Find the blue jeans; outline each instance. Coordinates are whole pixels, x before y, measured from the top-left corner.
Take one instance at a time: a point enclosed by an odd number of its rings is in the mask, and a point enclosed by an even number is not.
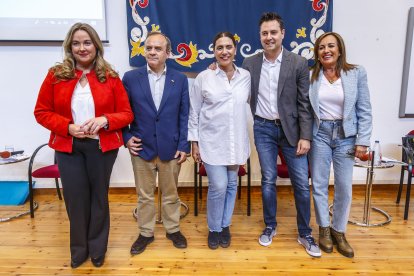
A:
[[[288,142],[281,126],[266,120],[254,118],[254,137],[256,148],[258,153],[262,177],[261,182],[264,223],[268,226],[276,228],[277,224],[276,218],[277,204],[276,188],[277,170],[277,159],[279,147],[280,147],[287,163],[289,174],[294,190],[294,195],[297,214],[297,224],[299,235],[303,236],[311,234],[312,230],[309,225],[310,219],[310,192],[308,176],[308,163],[306,155],[296,156],[296,147],[292,147]]]
[[[341,121],[321,121],[318,132],[313,139],[310,155],[310,161],[312,180],[313,195],[317,224],[323,227],[331,226],[330,222],[328,198],[328,191],[331,163],[333,164],[334,176],[334,194],[333,209],[332,226],[336,231],[344,233],[347,225],[352,199],[352,182],[354,159],[352,155],[346,154],[353,151],[355,144],[355,135],[345,139]]]
[[[207,201],[207,221],[210,232],[211,231],[221,232],[224,227],[230,226],[236,198],[237,188],[237,179],[239,167],[238,165],[231,165],[227,166],[223,165],[211,165],[204,163],[208,178],[209,183]]]

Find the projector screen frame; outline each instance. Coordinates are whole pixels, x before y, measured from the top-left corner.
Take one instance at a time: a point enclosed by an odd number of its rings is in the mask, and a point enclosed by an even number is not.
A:
[[[64,36],[66,36],[65,32],[64,35],[62,39],[2,39],[0,36],[0,45],[14,45],[22,43],[25,45],[32,43],[33,46],[40,45],[44,43],[48,45],[57,43],[56,44],[60,43],[61,44],[64,40]],[[104,30],[106,38],[102,40],[102,34],[98,33],[101,39],[102,43],[108,44],[109,42],[108,34],[107,21],[107,0],[102,0],[103,6],[102,5],[103,10],[103,14]],[[75,21],[70,25],[68,26],[71,26],[76,23],[79,22],[89,23],[88,21],[92,19],[87,19],[89,20],[83,20]],[[74,19],[69,19],[72,20]]]

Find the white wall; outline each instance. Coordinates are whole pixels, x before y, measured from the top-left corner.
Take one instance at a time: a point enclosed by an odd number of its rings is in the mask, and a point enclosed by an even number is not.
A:
[[[398,146],[402,135],[414,128],[414,119],[399,119],[398,114],[408,10],[414,6],[414,0],[367,0],[363,1],[351,0],[334,0],[334,14],[333,29],[344,37],[346,43],[348,60],[352,63],[361,64],[367,69],[373,109],[374,125],[372,140],[380,139],[384,156],[400,158],[401,150]],[[47,142],[49,132],[37,124],[33,116],[33,109],[39,88],[49,67],[62,59],[61,46],[48,44],[0,43],[0,151],[6,145],[13,144],[15,148],[23,149],[28,153],[32,152],[39,144]],[[107,23],[109,42],[105,47],[105,58],[113,64],[122,76],[126,71],[131,69],[128,63],[128,52],[126,18],[126,1],[107,1]],[[112,186],[133,186],[133,176],[129,158],[126,150],[122,148],[113,171]],[[26,180],[27,162],[17,164],[0,166],[0,180]],[[399,183],[399,167],[391,169],[378,171],[376,177],[377,183]],[[180,180],[183,185],[192,185],[193,177],[192,162],[186,162],[182,169]],[[253,150],[252,158],[253,168],[253,179],[257,184],[260,179],[260,173],[256,154]],[[365,170],[355,169],[354,183],[365,183]],[[45,151],[45,155],[40,156],[41,162],[46,163],[51,160],[52,152]],[[51,180],[38,180],[38,187],[52,186]]]

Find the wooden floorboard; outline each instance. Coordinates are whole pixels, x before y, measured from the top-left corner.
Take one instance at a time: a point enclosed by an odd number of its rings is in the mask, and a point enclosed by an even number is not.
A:
[[[193,274],[204,275],[341,275],[361,274],[366,275],[414,274],[414,212],[412,207],[408,221],[403,220],[404,204],[395,205],[397,186],[389,185],[378,185],[374,187],[372,204],[385,210],[392,216],[391,224],[380,227],[367,228],[349,225],[347,237],[355,251],[355,257],[351,259],[345,258],[334,250],[332,254],[323,253],[322,258],[311,258],[296,241],[297,235],[294,203],[292,189],[288,186],[278,187],[278,233],[270,247],[262,247],[256,242],[263,227],[260,188],[254,187],[252,194],[252,216],[246,216],[246,191],[243,190],[242,200],[237,200],[231,229],[232,235],[232,245],[225,249],[210,250],[207,246],[207,231],[205,209],[206,190],[204,193],[199,216],[195,217],[193,213],[193,190],[189,188],[180,189],[180,198],[190,206],[190,213],[182,220],[181,228],[188,240],[188,248],[184,250],[174,248],[169,240],[165,239],[165,232],[161,224],[156,226],[155,241],[149,245],[144,253],[131,257],[129,250],[138,233],[137,225],[132,215],[136,202],[135,190],[131,188],[112,188],[110,194],[111,224],[109,243],[106,261],[103,267],[95,268],[89,260],[78,269],[71,269],[70,262],[68,230],[68,221],[63,201],[58,200],[52,189],[36,190],[36,199],[40,205],[33,220],[28,216],[14,220],[0,223],[0,275],[189,275]],[[357,219],[362,218],[364,195],[365,191],[363,186],[355,186],[351,216]],[[28,207],[24,206],[0,206],[0,217],[6,217]],[[318,235],[312,208],[312,217],[311,224],[314,229],[314,236]],[[373,222],[382,219],[379,215],[372,213]]]

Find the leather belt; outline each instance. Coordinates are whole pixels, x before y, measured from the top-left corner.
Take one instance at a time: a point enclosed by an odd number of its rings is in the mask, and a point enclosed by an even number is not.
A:
[[[257,115],[256,115],[253,117],[257,120],[264,122],[274,123],[276,125],[281,125],[281,121],[282,120],[278,119],[271,120],[263,118]]]

